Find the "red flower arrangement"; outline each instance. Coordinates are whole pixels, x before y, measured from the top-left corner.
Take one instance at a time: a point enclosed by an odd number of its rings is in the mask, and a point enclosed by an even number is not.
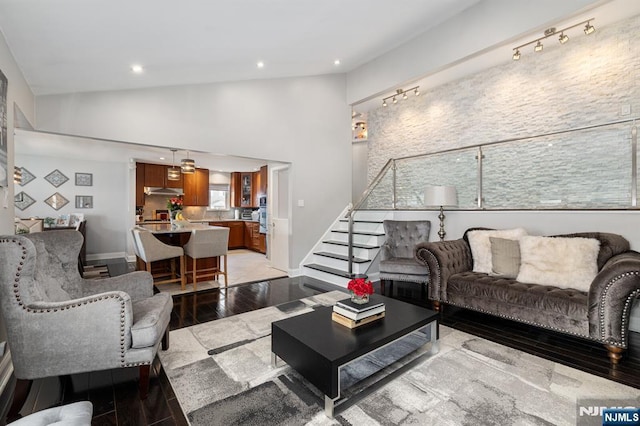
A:
[[[172,211],[177,210],[182,210],[183,206],[183,202],[182,198],[169,198],[167,202],[167,208]]]
[[[351,279],[348,284],[347,289],[354,293],[356,296],[361,297],[367,295],[373,294],[374,290],[371,281],[368,281],[364,278]]]

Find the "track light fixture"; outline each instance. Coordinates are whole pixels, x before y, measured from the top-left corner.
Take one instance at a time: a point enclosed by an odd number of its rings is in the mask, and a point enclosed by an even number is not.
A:
[[[175,166],[175,153],[178,149],[171,149],[172,153],[172,166],[168,168],[167,169],[167,180],[174,181],[178,181],[180,180],[181,168]]]
[[[558,30],[554,27],[549,28],[544,32],[544,36],[529,42],[513,48],[514,52],[512,56],[512,60],[519,60],[521,56],[520,49],[535,43],[534,50],[535,52],[539,52],[543,50],[543,46],[542,41],[554,35],[559,35],[559,41],[562,45],[569,41],[569,36],[564,32],[566,31],[579,26],[586,24],[584,28],[584,33],[587,35],[592,34],[596,29],[589,23],[596,18],[592,18],[590,19],[562,29]]]
[[[194,160],[189,158],[189,151],[187,151],[187,158],[181,160],[181,170],[182,174],[194,174],[195,172],[195,162]]]
[[[398,102],[398,97],[400,97],[404,100],[408,99],[407,93],[411,91],[413,91],[415,96],[419,96],[420,92],[419,91],[419,86],[415,86],[406,90],[400,89],[396,89],[396,93],[387,97],[383,98],[383,101],[382,106],[384,107],[388,106],[387,101],[388,99],[392,99],[392,103],[395,104]]]

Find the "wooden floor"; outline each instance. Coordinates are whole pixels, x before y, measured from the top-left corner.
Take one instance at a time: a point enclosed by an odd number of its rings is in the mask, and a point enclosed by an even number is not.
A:
[[[33,405],[37,411],[53,405],[81,400],[90,400],[94,406],[93,425],[187,425],[167,378],[157,361],[152,372],[149,397],[143,402],[137,397],[137,369],[115,370],[33,382],[38,397]],[[630,348],[625,355],[624,361],[615,369],[609,366],[604,348],[597,344],[486,315],[446,306],[441,317],[442,324],[518,349],[632,386],[640,389],[640,335],[634,333]],[[224,289],[215,289],[194,294],[174,296],[174,307],[170,324],[172,330],[270,306],[337,289],[335,286],[308,278],[298,277],[261,282]],[[421,302],[421,292],[412,285],[397,284],[386,288],[386,295],[420,305],[426,306],[428,302]],[[382,291],[376,286],[376,292]]]

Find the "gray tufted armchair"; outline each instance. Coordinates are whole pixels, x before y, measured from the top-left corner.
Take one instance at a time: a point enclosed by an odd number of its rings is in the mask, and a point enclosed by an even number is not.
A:
[[[414,252],[417,245],[428,241],[430,229],[430,220],[406,221],[384,220],[383,224],[386,236],[386,242],[381,246],[380,263],[380,277],[383,293],[386,281],[403,281],[424,284],[428,283],[428,268],[414,258]]]
[[[168,348],[168,325],[172,308],[172,298],[166,293],[153,294],[153,282],[150,273],[139,271],[116,277],[96,280],[84,280],[77,270],[78,255],[83,242],[82,234],[73,230],[29,234],[24,236],[0,236],[0,307],[5,323],[15,375],[18,380],[9,417],[15,416],[20,409],[29,391],[33,379],[124,367],[140,367],[139,391],[141,399],[147,398],[150,368],[162,340],[164,349]]]

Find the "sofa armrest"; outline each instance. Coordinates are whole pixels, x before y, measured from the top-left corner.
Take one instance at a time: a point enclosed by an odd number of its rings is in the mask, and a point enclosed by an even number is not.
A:
[[[126,274],[108,278],[91,280],[83,280],[83,296],[87,296],[114,291],[122,291],[127,293],[135,301],[153,296],[153,279],[151,274],[145,271],[135,271]]]
[[[446,287],[448,278],[452,275],[458,273],[471,270],[473,265],[472,255],[469,245],[462,239],[445,241],[419,243],[416,247],[415,252],[415,259],[422,264],[426,265],[429,271],[429,299],[439,301],[445,301]]]
[[[589,292],[589,330],[590,336],[615,346],[627,348],[629,320],[631,307],[635,298],[640,296],[640,253],[629,251],[612,257],[603,267],[592,283]]]
[[[393,256],[392,250],[388,243],[384,242],[386,243],[383,243],[380,249],[380,260],[388,260],[392,258]]]

